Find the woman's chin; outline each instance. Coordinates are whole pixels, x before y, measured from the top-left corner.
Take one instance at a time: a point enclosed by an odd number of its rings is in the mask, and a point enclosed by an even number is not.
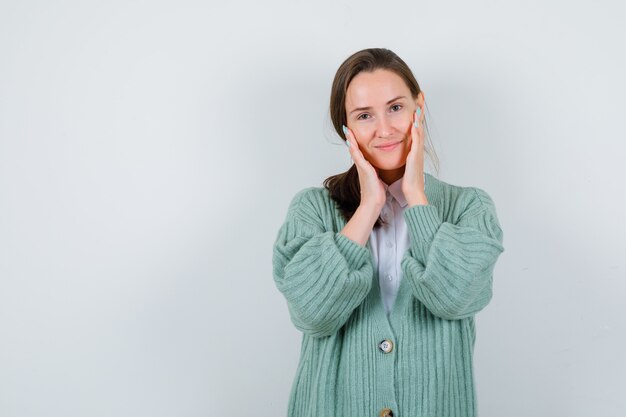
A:
[[[395,170],[399,169],[405,166],[406,162],[406,158],[400,158],[397,157],[385,159],[381,158],[377,158],[372,164],[379,169],[388,171]]]
[[[404,168],[405,164],[405,162],[404,161],[400,162],[400,161],[396,163],[391,164],[393,163],[386,162],[375,164],[371,164],[374,166],[379,170],[386,171],[393,171],[398,170]]]

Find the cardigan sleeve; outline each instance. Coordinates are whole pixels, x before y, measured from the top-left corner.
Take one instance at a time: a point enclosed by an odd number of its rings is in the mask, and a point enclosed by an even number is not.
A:
[[[479,188],[469,187],[469,202],[455,224],[442,221],[435,206],[431,205],[415,205],[404,210],[404,216],[409,233],[410,246],[402,260],[401,265],[405,278],[409,280],[413,295],[423,303],[434,315],[449,320],[462,319],[473,315],[484,308],[492,298],[492,282],[494,266],[500,254],[504,251],[503,243],[503,233],[499,223],[493,201],[485,191]]]
[[[285,220],[278,232],[273,247],[273,276],[277,287],[286,299],[291,320],[297,329],[304,333],[317,337],[328,336],[337,332],[345,323],[355,308],[359,306],[368,294],[372,284],[373,268],[369,250],[340,233],[325,228],[320,213],[324,202],[320,191],[313,187],[301,191],[293,198],[289,206]]]

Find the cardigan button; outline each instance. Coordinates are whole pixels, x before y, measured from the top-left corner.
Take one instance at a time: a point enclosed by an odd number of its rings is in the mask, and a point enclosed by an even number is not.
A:
[[[390,353],[393,349],[393,342],[390,340],[387,339],[380,342],[379,347],[382,352],[386,353]]]
[[[380,412],[380,417],[393,417],[393,413],[391,409],[387,408],[383,408]]]

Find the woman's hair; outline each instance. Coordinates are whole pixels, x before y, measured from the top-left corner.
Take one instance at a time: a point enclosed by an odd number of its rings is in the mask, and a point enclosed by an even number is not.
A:
[[[346,92],[351,81],[360,72],[372,72],[378,69],[385,69],[393,72],[402,78],[408,87],[414,99],[418,97],[421,90],[415,78],[407,64],[391,50],[383,48],[371,48],[359,51],[350,56],[340,65],[333,80],[330,99],[330,114],[333,126],[338,135],[345,141],[342,125],[347,125],[347,120],[345,106]],[[337,204],[346,221],[350,219],[360,204],[360,185],[356,166],[354,163],[347,171],[327,178],[323,182],[324,187],[328,189],[331,197]],[[438,161],[433,149],[425,144],[424,149],[425,153],[434,158],[436,167],[438,170]],[[379,216],[373,228],[381,226],[383,221]],[[429,139],[428,128],[424,120],[424,128]]]

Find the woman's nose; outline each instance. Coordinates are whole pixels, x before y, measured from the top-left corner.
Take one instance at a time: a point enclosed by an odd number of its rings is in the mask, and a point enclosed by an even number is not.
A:
[[[379,137],[386,137],[392,134],[392,126],[391,122],[388,117],[389,116],[384,116],[379,118],[379,122],[377,128],[378,132],[377,132]]]

